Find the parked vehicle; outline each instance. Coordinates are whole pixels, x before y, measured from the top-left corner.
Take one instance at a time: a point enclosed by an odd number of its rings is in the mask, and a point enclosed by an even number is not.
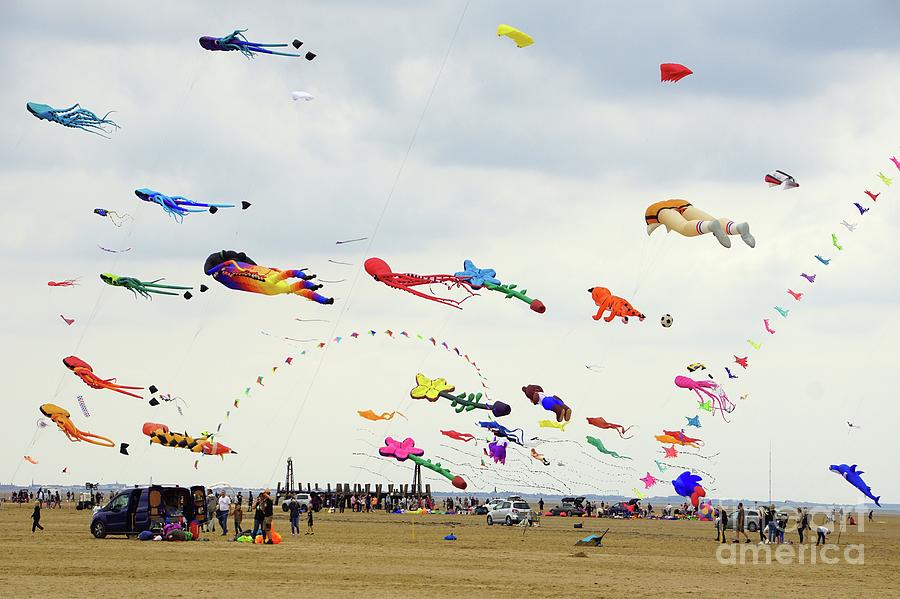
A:
[[[619,502],[608,507],[606,513],[607,517],[620,518],[630,518],[633,514],[632,505],[627,502]]]
[[[508,525],[517,524],[525,520],[532,520],[532,515],[530,506],[527,502],[520,500],[510,501],[506,500],[501,502],[488,512],[486,520],[488,525],[492,525],[496,522]]]
[[[122,490],[115,494],[107,504],[96,511],[91,522],[90,531],[97,538],[103,538],[112,534],[134,536],[146,530],[158,531],[167,523],[178,522],[187,525],[195,521],[201,524],[207,521],[206,500],[206,489],[202,486],[189,487],[153,485]]]
[[[763,510],[752,508],[749,509],[745,508],[745,529],[749,532],[756,532],[762,528],[765,522]],[[736,509],[729,514],[729,519],[725,529],[729,530],[734,530],[737,522],[738,511]],[[785,521],[789,521],[790,515],[784,511],[778,511],[776,514],[776,520]]]
[[[300,505],[301,512],[305,512],[309,510],[311,505],[312,499],[310,494],[306,493],[296,493],[294,497]],[[289,511],[289,499],[285,499],[282,504],[282,508],[283,512]]]
[[[549,510],[550,516],[581,516],[587,513],[586,512],[585,508],[572,503],[562,503]]]
[[[92,493],[81,492],[78,497],[75,508],[76,510],[93,509],[95,505]]]

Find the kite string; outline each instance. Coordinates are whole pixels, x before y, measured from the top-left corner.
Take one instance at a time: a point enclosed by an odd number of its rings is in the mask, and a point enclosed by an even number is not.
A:
[[[415,126],[405,153],[368,241],[363,252],[363,257],[369,253],[388,209],[416,140],[420,128],[429,108],[433,98],[470,4],[470,0],[467,0],[461,13],[455,29],[424,106]],[[325,348],[299,407],[281,451],[277,458],[270,476],[270,480],[274,478],[280,460],[287,448],[308,400],[323,363],[328,355],[329,344]],[[362,260],[354,276],[347,294],[347,300],[342,306],[330,336],[334,336],[349,305],[349,300],[356,286],[363,268]]]

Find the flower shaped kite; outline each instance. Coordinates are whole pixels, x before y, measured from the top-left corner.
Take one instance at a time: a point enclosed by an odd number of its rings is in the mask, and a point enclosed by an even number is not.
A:
[[[393,457],[399,461],[405,461],[411,456],[420,456],[424,454],[424,450],[416,447],[413,438],[406,438],[401,442],[389,437],[385,438],[385,447],[379,448],[379,455],[386,457]]]
[[[463,266],[465,270],[455,273],[455,277],[468,277],[468,282],[473,289],[479,289],[485,285],[485,283],[490,283],[496,285],[501,285],[500,280],[496,278],[496,271],[493,269],[478,269],[471,260],[466,259]]]
[[[429,402],[435,402],[442,393],[453,391],[456,386],[449,384],[444,378],[430,379],[423,374],[419,373],[415,376],[417,385],[410,393],[411,397],[417,399],[427,398]]]

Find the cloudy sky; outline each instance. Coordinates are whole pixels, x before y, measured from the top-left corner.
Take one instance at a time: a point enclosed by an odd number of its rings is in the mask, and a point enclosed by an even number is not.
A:
[[[648,470],[669,486],[653,462],[663,456],[652,435],[683,426],[697,411],[693,395],[671,383],[690,362],[704,362],[718,381],[735,355],[749,355],[751,367],[725,386],[738,407],[727,423],[702,412],[702,456],[684,456],[674,463],[703,470],[713,497],[767,497],[770,443],[773,498],[854,503],[862,496],[828,470],[829,463],[859,463],[876,494],[897,502],[893,368],[897,360],[896,192],[877,181],[876,171],[900,175],[887,158],[900,150],[900,79],[891,75],[900,57],[900,10],[893,2],[685,3],[395,1],[331,2],[158,2],[151,11],[109,2],[82,2],[76,12],[16,1],[7,5],[0,122],[6,134],[0,157],[5,264],[2,360],[6,368],[2,482],[161,481],[274,485],[292,455],[298,480],[314,482],[409,482],[412,466],[373,458],[384,435],[413,436],[421,449],[470,481],[470,489],[630,493]],[[461,391],[479,391],[481,381],[463,359],[414,336],[443,339],[475,359],[488,381],[490,397],[513,405],[508,424],[554,442],[538,446],[551,467],[512,450],[506,466],[481,467],[481,448],[443,438],[440,428],[480,434],[476,414],[455,414],[445,401],[433,404],[408,398],[416,372],[446,377]],[[364,258],[374,254],[404,273],[455,272],[468,257],[547,304],[544,316],[485,292],[458,312],[379,285],[359,271]],[[337,301],[333,306],[227,290],[202,274],[205,256],[220,249],[243,250],[261,264],[282,268],[311,267]],[[711,214],[750,223],[758,245],[721,248],[711,236],[689,239],[659,230],[648,239],[642,217],[648,203],[674,197],[687,199]],[[221,439],[239,455],[199,460],[192,453],[149,446],[139,427],[148,420],[195,434],[216,428],[230,408]],[[159,406],[86,387],[60,363],[69,354],[85,359],[99,375],[176,394],[187,403],[181,416],[170,403]],[[319,58],[306,60],[203,51],[196,38],[227,33],[245,27],[250,40],[273,43],[300,38]],[[26,101],[110,111],[122,128],[107,139],[40,121],[25,112]],[[133,195],[141,186],[202,201],[253,202],[250,209],[189,216],[182,225]],[[66,440],[55,428],[37,430],[38,406],[49,401],[65,407],[81,429],[131,443],[131,455]],[[165,296],[147,301],[99,282],[101,271],[212,288],[189,301]],[[587,287],[606,286],[649,315],[644,323],[595,322]],[[528,403],[518,388],[531,382],[563,397],[575,413],[565,432],[537,427],[550,414]],[[536,44],[523,50],[495,34],[497,23],[509,23],[535,36]],[[673,85],[658,82],[660,62],[686,63],[695,74]],[[777,167],[796,176],[800,189],[768,190],[761,177]],[[586,425],[590,415],[637,427],[631,440]],[[91,212],[97,206],[134,215],[121,229]],[[632,460],[612,460],[583,443],[590,434]],[[355,412],[401,410],[408,418],[372,423]],[[411,339],[348,335],[371,329],[410,332]],[[326,350],[281,338],[329,340],[338,335],[346,339]],[[78,286],[52,290],[46,281],[77,278]],[[294,90],[314,94],[312,103],[290,102]],[[369,241],[337,246],[335,240],[369,236]],[[865,198],[864,189],[884,192],[875,205]],[[838,225],[842,218],[860,224],[853,234]],[[665,312],[676,318],[670,330],[658,325]],[[425,474],[437,489],[451,488],[440,477]],[[787,287],[807,293],[799,303],[786,294]],[[772,310],[774,304],[792,308],[786,320]],[[81,393],[91,414],[85,418],[75,399]],[[834,259],[826,268],[813,259],[816,252]],[[761,319],[770,318],[777,335],[766,334]],[[861,218],[851,202],[873,206]],[[837,233],[845,250],[832,248],[830,233]],[[798,273],[818,273],[811,286]],[[118,255],[97,248],[131,249]]]

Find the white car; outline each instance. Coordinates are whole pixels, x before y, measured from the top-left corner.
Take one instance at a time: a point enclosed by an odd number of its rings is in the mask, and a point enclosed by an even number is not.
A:
[[[528,503],[522,500],[505,500],[496,505],[488,512],[486,520],[489,526],[495,523],[503,523],[507,525],[517,524],[526,520],[530,521],[532,517],[531,509]]]
[[[307,493],[297,493],[294,497],[300,505],[301,512],[307,512],[310,508],[311,496]],[[289,505],[290,499],[285,499],[282,504],[282,510],[285,512],[289,511]]]

